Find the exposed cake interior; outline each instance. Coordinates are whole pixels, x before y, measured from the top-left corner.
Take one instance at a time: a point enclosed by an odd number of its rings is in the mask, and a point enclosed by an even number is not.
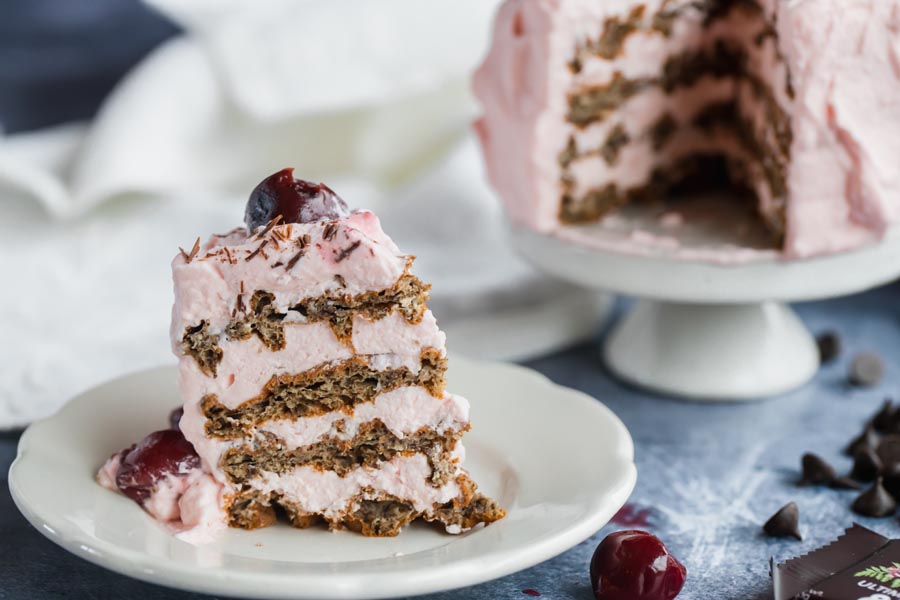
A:
[[[711,0],[704,2],[662,2],[657,6],[634,4],[619,14],[607,16],[598,31],[585,32],[572,49],[568,67],[573,75],[566,99],[567,144],[559,153],[560,181],[559,219],[566,223],[593,221],[632,199],[663,197],[670,188],[691,177],[708,178],[713,159],[723,159],[733,183],[754,191],[761,215],[776,234],[784,233],[785,169],[790,157],[791,129],[786,107],[792,95],[789,73],[779,55],[774,22],[755,0]]]
[[[201,471],[219,487],[214,502],[223,526],[254,528],[272,524],[281,511],[294,526],[305,527],[318,522],[371,535],[396,535],[405,524],[417,518],[438,523],[453,534],[503,517],[499,504],[480,494],[461,464],[465,454],[461,439],[470,426],[468,401],[445,391],[446,341],[426,303],[429,288],[408,271],[412,262],[384,233],[375,215],[364,210],[346,214],[287,224],[276,219],[253,231],[240,228],[180,254],[174,259],[175,301],[171,333],[173,348],[179,359],[179,382],[184,404],[178,426],[198,459],[183,458],[180,479]],[[163,492],[176,496],[169,487],[137,492],[146,509]],[[126,452],[108,464],[103,481],[115,480],[115,463],[131,460]],[[182,509],[170,505],[167,514],[177,520]]]

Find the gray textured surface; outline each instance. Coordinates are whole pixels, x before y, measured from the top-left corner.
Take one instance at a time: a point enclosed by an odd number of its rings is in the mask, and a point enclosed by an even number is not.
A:
[[[639,480],[633,497],[618,519],[589,540],[554,559],[518,574],[471,588],[427,597],[436,600],[527,598],[532,590],[549,599],[591,600],[587,568],[592,549],[608,532],[631,525],[655,531],[688,568],[688,580],[680,599],[769,599],[768,556],[782,559],[813,548],[835,537],[854,520],[848,508],[855,492],[795,487],[800,455],[807,450],[817,451],[843,469],[849,469],[849,461],[838,452],[885,396],[895,392],[900,376],[896,358],[900,357],[900,287],[895,286],[849,298],[798,306],[798,311],[813,331],[837,328],[844,338],[845,350],[836,362],[823,368],[813,383],[794,393],[758,403],[731,405],[692,404],[653,397],[622,386],[602,371],[596,345],[581,346],[528,364],[560,383],[583,390],[605,402],[623,419],[635,438]],[[14,508],[4,481],[0,495],[0,598],[199,598],[112,574],[63,552],[29,526]],[[887,359],[887,377],[879,387],[863,391],[845,385],[847,365],[854,352],[873,349]],[[790,499],[799,503],[804,542],[769,540],[759,534],[761,522]],[[0,469],[4,475],[14,455],[18,435],[0,435]],[[878,520],[859,518],[860,522],[890,536],[900,537],[896,518]]]

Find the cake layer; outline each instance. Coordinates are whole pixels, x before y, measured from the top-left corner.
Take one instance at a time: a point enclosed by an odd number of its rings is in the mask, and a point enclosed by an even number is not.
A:
[[[426,311],[418,324],[409,324],[397,311],[375,321],[355,316],[351,347],[339,341],[329,326],[324,323],[286,323],[284,331],[285,347],[278,351],[270,351],[256,335],[244,340],[226,340],[220,343],[221,354],[214,377],[207,376],[194,358],[183,356],[180,361],[180,382],[182,394],[186,400],[197,401],[206,396],[215,395],[218,402],[227,408],[235,408],[260,395],[263,389],[274,377],[291,376],[338,362],[361,356],[374,371],[404,368],[414,374],[419,371],[422,352],[435,349],[438,354],[443,354],[445,339],[430,311]]]
[[[441,352],[431,349],[421,353],[419,368],[415,371],[402,367],[375,371],[361,356],[305,371],[297,375],[273,376],[256,397],[233,408],[221,404],[215,395],[204,396],[199,406],[205,421],[203,429],[204,435],[231,439],[244,436],[251,427],[278,419],[293,419],[314,417],[335,411],[350,411],[359,405],[372,402],[378,395],[405,386],[420,386],[436,397],[442,397],[445,384],[446,359]],[[187,436],[195,446],[199,442]]]
[[[347,440],[336,437],[327,437],[307,446],[291,450],[284,448],[278,439],[274,437],[233,448],[225,452],[220,466],[232,484],[239,485],[259,476],[263,472],[281,474],[291,472],[297,467],[312,467],[321,471],[333,471],[344,478],[360,467],[374,468],[397,457],[421,453],[427,457],[432,469],[430,480],[434,485],[444,485],[457,469],[451,459],[453,448],[468,428],[468,423],[457,429],[447,429],[440,431],[426,427],[399,437],[378,419],[363,424],[353,438]]]
[[[186,328],[181,340],[181,351],[194,359],[205,374],[215,376],[223,355],[221,347],[222,340],[239,341],[255,336],[269,350],[276,351],[284,349],[286,344],[285,328],[292,324],[303,324],[323,321],[328,324],[339,341],[352,347],[353,326],[356,319],[380,320],[396,312],[409,324],[419,324],[425,315],[428,286],[412,275],[405,274],[389,289],[367,292],[354,296],[331,292],[323,296],[306,299],[290,307],[286,313],[277,312],[274,294],[261,290],[252,291],[246,304],[243,299],[244,293],[239,294],[240,299],[234,315],[221,333],[213,332],[208,319]]]
[[[172,262],[176,296],[171,333],[177,354],[185,331],[206,322],[211,334],[221,334],[236,316],[244,312],[255,290],[263,290],[271,295],[270,307],[274,313],[286,314],[291,308],[318,298],[372,298],[366,293],[392,290],[407,271],[412,258],[403,254],[382,230],[376,215],[367,211],[357,211],[345,219],[307,223],[274,224],[255,233],[239,229],[224,236],[214,236],[197,252],[178,254]],[[299,313],[293,317],[301,321],[305,318]]]
[[[316,416],[299,419],[282,419],[264,422],[253,429],[257,432],[277,438],[281,447],[291,450],[310,445],[328,437],[343,441],[353,440],[365,424],[378,420],[396,437],[401,438],[427,427],[440,433],[450,429],[462,429],[467,426],[469,417],[469,404],[464,398],[449,394],[437,396],[423,387],[405,386],[392,390],[384,389],[370,402],[355,405],[352,411],[339,410]]]
[[[442,525],[448,533],[457,534],[472,528],[481,523],[487,524],[505,517],[505,511],[493,500],[477,492],[475,485],[466,475],[461,475],[457,480],[463,492],[460,496],[441,505],[433,505],[429,511],[417,511],[410,502],[398,497],[385,494],[361,494],[351,499],[348,504],[350,508],[342,514],[328,517],[304,512],[295,505],[281,497],[270,498],[254,492],[244,493],[236,498],[229,511],[232,526],[251,529],[272,524],[276,518],[273,504],[280,506],[287,514],[293,526],[304,529],[325,520],[332,529],[347,529],[369,536],[385,537],[396,536],[405,525],[420,517]]]

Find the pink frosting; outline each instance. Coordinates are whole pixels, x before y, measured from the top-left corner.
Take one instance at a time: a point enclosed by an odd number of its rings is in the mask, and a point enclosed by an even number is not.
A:
[[[461,491],[455,479],[440,487],[433,486],[429,480],[432,470],[427,457],[421,453],[410,456],[398,456],[374,469],[360,467],[341,477],[332,471],[320,471],[312,467],[300,467],[283,474],[265,472],[249,483],[252,487],[264,493],[277,492],[298,505],[302,510],[331,516],[339,514],[349,509],[348,500],[369,488],[399,497],[411,502],[416,510],[431,512],[433,504],[447,502],[459,496]]]
[[[220,333],[231,319],[243,288],[242,301],[246,305],[255,290],[265,290],[274,294],[278,311],[284,312],[304,299],[317,297],[329,292],[353,295],[390,288],[406,270],[411,258],[403,254],[382,230],[378,218],[370,211],[358,211],[344,219],[303,224],[293,223],[274,227],[261,238],[257,235],[247,236],[246,231],[239,229],[223,236],[213,236],[190,262],[179,252],[172,264],[175,287],[175,304],[172,323],[172,338],[176,353],[185,329],[206,319],[213,333]],[[300,250],[299,242],[307,234],[311,240],[304,256],[290,264]],[[326,228],[336,226],[334,236],[325,240]],[[291,311],[289,320],[302,321],[303,316]]]
[[[787,232],[784,249],[787,257],[801,257],[850,249],[878,239],[900,216],[900,168],[894,158],[900,154],[900,12],[900,0],[795,0],[790,2],[762,0],[765,15],[777,23],[779,40],[767,39],[759,50],[748,43],[751,70],[771,82],[778,103],[791,114],[794,137],[788,174]],[[625,16],[636,3],[629,0],[506,0],[495,21],[493,46],[474,79],[474,89],[483,107],[483,116],[476,124],[491,182],[499,193],[512,220],[545,233],[558,233],[565,229],[556,219],[561,191],[558,158],[572,132],[584,145],[604,139],[601,125],[593,125],[578,133],[565,119],[568,92],[583,84],[607,82],[617,70],[628,76],[656,75],[663,60],[675,51],[708,44],[713,37],[745,37],[750,29],[738,26],[739,14],[714,24],[712,32],[703,33],[697,15],[676,21],[671,38],[657,33],[637,33],[626,41],[624,55],[613,60],[588,59],[578,75],[567,69],[577,41],[596,35],[608,17]],[[636,96],[624,106],[627,124],[655,117],[666,104]],[[758,188],[763,215],[775,215],[780,205],[762,182]],[[637,174],[626,165],[618,168],[626,173],[604,173],[605,165],[590,165],[595,182]],[[747,102],[746,116],[761,129],[766,125],[764,112]],[[643,1],[646,16],[658,11],[662,0]],[[795,97],[787,97],[785,81],[789,69]],[[692,90],[704,103],[710,97]]]

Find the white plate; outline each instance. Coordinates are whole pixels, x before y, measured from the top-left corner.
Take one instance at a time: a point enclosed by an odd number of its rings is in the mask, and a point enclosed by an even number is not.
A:
[[[428,593],[475,584],[518,571],[555,556],[595,533],[624,504],[636,481],[632,439],[619,419],[599,402],[579,392],[558,386],[530,370],[508,365],[475,363],[453,356],[449,375],[450,389],[470,398],[473,428],[466,438],[467,466],[482,489],[506,507],[509,515],[500,522],[453,537],[425,525],[412,525],[395,538],[379,539],[316,528],[301,531],[282,524],[251,532],[228,529],[217,543],[198,547],[175,539],[131,501],[96,485],[93,474],[107,456],[166,423],[167,412],[178,403],[175,368],[163,368],[124,377],[74,399],[55,416],[32,425],[21,438],[18,456],[10,469],[9,482],[14,501],[29,521],[51,540],[80,557],[126,575],[167,586],[222,595],[277,598],[380,598]]]

